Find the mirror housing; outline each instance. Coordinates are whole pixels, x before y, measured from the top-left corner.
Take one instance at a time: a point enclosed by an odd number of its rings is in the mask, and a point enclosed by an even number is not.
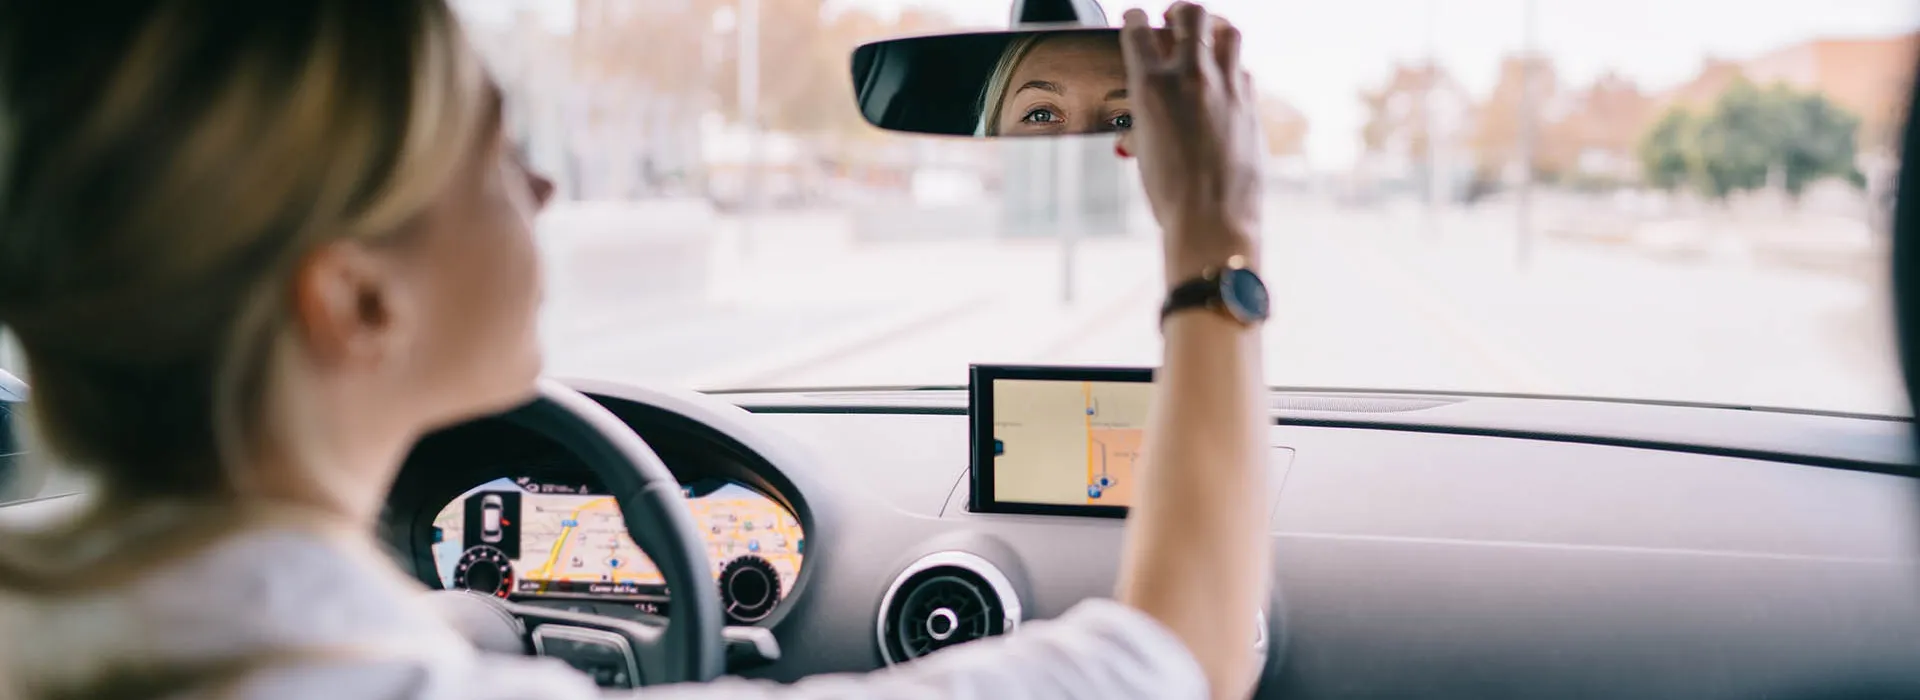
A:
[[[1016,28],[1028,28],[1038,25],[1075,25],[1087,27],[1105,27],[1109,24],[1103,9],[1096,0],[1014,0],[1011,9],[1009,26]]]

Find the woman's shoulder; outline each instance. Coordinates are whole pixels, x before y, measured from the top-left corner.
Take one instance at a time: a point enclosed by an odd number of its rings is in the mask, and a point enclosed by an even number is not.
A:
[[[108,674],[117,667],[171,667],[219,665],[237,660],[310,650],[343,650],[375,645],[445,654],[473,653],[428,607],[417,604],[423,588],[402,576],[369,537],[307,529],[272,527],[238,531],[123,583],[72,597],[0,596],[0,641],[0,653],[11,675],[27,673],[58,685]]]

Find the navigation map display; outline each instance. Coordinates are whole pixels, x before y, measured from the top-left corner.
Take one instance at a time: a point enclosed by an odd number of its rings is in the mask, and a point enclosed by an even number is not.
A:
[[[496,480],[477,487],[447,505],[435,518],[435,555],[442,584],[449,589],[467,589],[503,597],[573,597],[666,602],[663,574],[630,538],[615,500],[591,483],[545,481],[522,477]],[[684,486],[695,523],[702,528],[716,581],[730,571],[753,569],[752,581],[767,584],[765,607],[769,611],[797,578],[804,552],[804,533],[791,512],[763,495],[733,482],[715,481]]]
[[[971,391],[974,444],[972,509],[976,511],[1123,516],[1137,488],[1136,469],[1152,396],[1151,369],[1007,367],[975,366]]]

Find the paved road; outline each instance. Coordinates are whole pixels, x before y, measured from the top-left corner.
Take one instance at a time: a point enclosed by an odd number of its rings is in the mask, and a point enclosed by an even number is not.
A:
[[[1903,412],[1879,282],[1733,260],[1665,261],[1629,249],[1546,243],[1525,270],[1515,266],[1508,218],[1478,214],[1455,215],[1432,231],[1420,217],[1291,202],[1277,205],[1268,233],[1267,275],[1275,293],[1276,319],[1267,332],[1270,381],[1289,386],[1472,390],[1711,401],[1876,412]],[[1083,243],[1074,302],[1062,303],[1058,245],[1045,242],[952,241],[923,244],[863,245],[849,240],[841,219],[819,215],[760,222],[751,258],[739,254],[738,228],[726,227],[706,302],[665,312],[617,304],[559,309],[549,338],[555,372],[707,386],[805,386],[964,383],[968,362],[1151,364],[1158,361],[1156,244],[1148,238]]]

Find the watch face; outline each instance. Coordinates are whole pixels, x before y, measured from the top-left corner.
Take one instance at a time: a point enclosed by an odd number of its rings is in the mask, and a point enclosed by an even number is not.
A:
[[[1224,272],[1221,278],[1221,296],[1223,304],[1232,315],[1244,322],[1257,322],[1266,320],[1269,314],[1269,298],[1267,290],[1259,276],[1251,271],[1242,269],[1231,269]]]

